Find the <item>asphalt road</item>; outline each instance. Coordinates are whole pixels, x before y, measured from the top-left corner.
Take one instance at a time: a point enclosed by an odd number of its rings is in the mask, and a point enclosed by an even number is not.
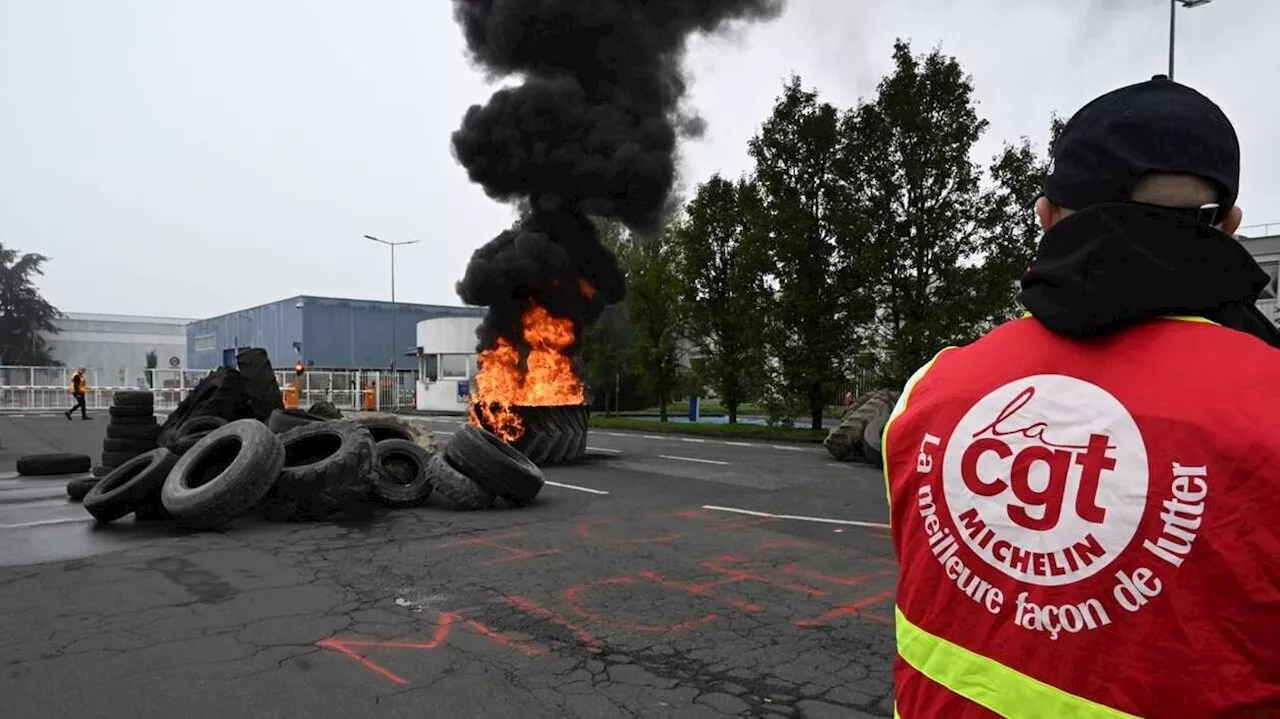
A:
[[[592,434],[588,462],[546,472],[551,484],[532,507],[459,514],[432,507],[396,512],[362,524],[272,525],[248,518],[219,533],[195,534],[129,520],[100,527],[64,495],[63,479],[17,479],[11,471],[17,455],[49,451],[98,452],[107,417],[69,423],[61,417],[0,416],[0,714],[7,718],[116,717],[443,717],[612,719],[616,717],[809,717],[823,719],[891,716],[892,596],[894,578],[882,480],[869,468],[834,464],[821,448],[613,432]],[[444,442],[456,421],[435,420],[429,423]]]

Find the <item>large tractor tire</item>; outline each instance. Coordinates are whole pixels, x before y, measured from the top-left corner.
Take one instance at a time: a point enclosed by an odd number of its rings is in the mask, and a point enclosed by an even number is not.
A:
[[[511,445],[539,467],[571,463],[581,460],[586,453],[589,411],[587,405],[562,405],[558,406],[522,406],[513,408],[523,421],[524,433]],[[483,428],[492,431],[490,427]]]

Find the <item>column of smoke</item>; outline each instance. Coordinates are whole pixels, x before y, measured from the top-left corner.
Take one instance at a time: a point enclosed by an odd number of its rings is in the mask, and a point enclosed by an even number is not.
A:
[[[687,88],[680,69],[687,41],[695,32],[716,33],[732,22],[770,19],[780,14],[784,0],[454,0],[455,15],[464,32],[471,57],[492,78],[517,75],[523,83],[495,92],[486,105],[470,107],[452,139],[454,152],[472,180],[498,201],[528,200],[533,213],[515,229],[502,233],[475,252],[457,289],[464,302],[489,308],[478,334],[480,352],[495,346],[500,336],[527,353],[520,329],[522,314],[532,300],[554,315],[574,321],[576,339],[584,328],[597,320],[605,306],[625,297],[624,276],[612,254],[601,243],[593,217],[619,221],[643,236],[660,228],[676,177],[677,139],[702,134],[703,122],[680,107]],[[571,356],[577,351],[577,340],[565,353]],[[581,280],[595,289],[584,291]]]

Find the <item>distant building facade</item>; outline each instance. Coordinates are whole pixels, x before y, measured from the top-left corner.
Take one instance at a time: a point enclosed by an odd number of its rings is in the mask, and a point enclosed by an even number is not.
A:
[[[397,371],[418,370],[417,325],[424,320],[440,317],[483,317],[484,308],[428,305],[310,296],[298,296],[190,323],[186,329],[187,356],[193,369],[214,369],[221,366],[232,366],[238,348],[261,347],[267,351],[275,367],[285,369],[300,360],[311,370],[387,370],[390,366],[394,352]]]
[[[148,352],[156,352],[156,369],[185,368],[187,363],[187,324],[192,320],[180,318],[82,313],[64,313],[63,317],[53,322],[60,331],[43,336],[50,346],[52,357],[68,368],[84,367],[96,370],[101,381],[133,386],[145,373]]]

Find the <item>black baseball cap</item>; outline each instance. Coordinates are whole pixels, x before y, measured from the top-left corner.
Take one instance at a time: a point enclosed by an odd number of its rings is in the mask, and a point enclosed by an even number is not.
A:
[[[1195,175],[1213,183],[1220,190],[1215,222],[1219,222],[1234,205],[1238,194],[1240,163],[1239,141],[1233,126],[1219,106],[1195,90],[1159,74],[1148,81],[1116,89],[1088,103],[1067,122],[1055,146],[1042,194],[1058,206],[1078,211],[1093,204],[1131,201],[1132,191],[1143,176],[1151,172]]]

